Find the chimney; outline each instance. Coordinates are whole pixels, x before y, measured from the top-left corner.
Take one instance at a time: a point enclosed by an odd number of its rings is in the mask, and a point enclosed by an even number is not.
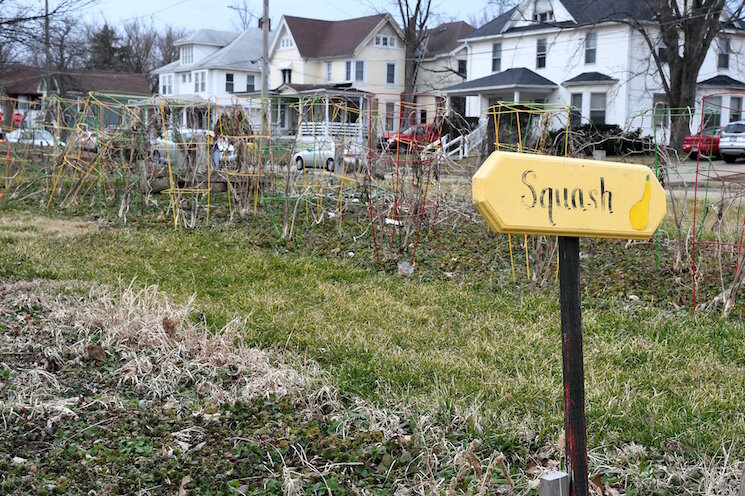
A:
[[[263,19],[264,18],[260,17],[258,19],[258,27],[261,28],[263,27]],[[271,30],[271,19],[268,19],[268,28],[270,32]]]

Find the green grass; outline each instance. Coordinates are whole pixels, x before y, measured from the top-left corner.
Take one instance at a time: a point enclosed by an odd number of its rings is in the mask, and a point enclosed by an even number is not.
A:
[[[286,348],[318,361],[343,391],[360,395],[382,405],[409,404],[416,412],[436,415],[444,425],[460,426],[504,452],[526,455],[557,438],[563,423],[559,310],[555,286],[543,290],[525,282],[525,275],[513,286],[503,243],[488,237],[467,241],[467,249],[456,244],[460,236],[476,236],[478,230],[429,235],[415,277],[403,279],[388,268],[376,269],[370,250],[358,245],[352,260],[330,256],[329,248],[350,241],[330,227],[326,235],[298,246],[281,246],[257,235],[251,224],[232,228],[175,232],[165,227],[111,228],[73,238],[35,236],[15,239],[11,232],[0,232],[0,278],[77,279],[113,283],[155,284],[181,302],[195,294],[198,308],[215,331],[234,317],[247,317],[246,342],[254,346]],[[652,244],[626,250],[620,242],[583,243],[585,276],[584,315],[588,434],[591,448],[634,442],[660,450],[673,441],[695,448],[695,456],[714,456],[725,444],[745,455],[745,348],[742,322],[673,310],[670,304],[687,292],[671,283],[668,269],[651,270]],[[451,280],[441,275],[449,269],[458,274]],[[625,296],[633,291],[641,300],[629,301]]]

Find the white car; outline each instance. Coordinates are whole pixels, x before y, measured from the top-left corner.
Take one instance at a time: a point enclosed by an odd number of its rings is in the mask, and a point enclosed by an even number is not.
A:
[[[163,164],[167,163],[168,159],[175,166],[182,166],[186,164],[187,155],[187,151],[193,150],[198,164],[206,161],[207,144],[214,145],[214,133],[209,130],[182,128],[177,130],[171,129],[167,130],[166,138],[161,137],[157,137],[151,140],[150,145],[150,157],[153,162]]]
[[[738,158],[745,157],[745,121],[736,121],[725,126],[721,131],[719,143],[719,153],[723,160],[728,163],[733,163]]]
[[[5,139],[10,143],[28,144],[28,145],[45,147],[46,146],[58,146],[63,147],[67,145],[61,140],[56,140],[54,135],[45,129],[31,128],[25,129],[17,129],[5,135]]]
[[[342,159],[346,169],[351,170],[359,171],[362,165],[366,163],[366,155],[364,150],[360,145],[350,142],[336,145],[334,141],[330,139],[323,139],[297,143],[291,160],[296,164],[298,170],[302,170],[306,167],[324,167],[329,171],[334,171],[337,158],[337,152],[341,154]]]

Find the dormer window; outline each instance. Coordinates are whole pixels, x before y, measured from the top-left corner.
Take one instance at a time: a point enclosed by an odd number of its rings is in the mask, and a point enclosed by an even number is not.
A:
[[[394,36],[380,35],[376,35],[374,39],[374,45],[378,47],[382,47],[386,48],[391,47],[396,47],[396,39]]]
[[[534,6],[533,21],[541,23],[549,22],[554,20],[553,8],[550,0],[535,0]]]
[[[193,63],[193,45],[189,45],[185,46],[182,46],[180,50],[180,57],[181,65],[188,65]]]

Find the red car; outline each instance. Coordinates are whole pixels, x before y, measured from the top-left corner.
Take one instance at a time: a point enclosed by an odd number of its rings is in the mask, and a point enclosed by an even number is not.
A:
[[[435,141],[440,138],[439,127],[434,124],[416,124],[399,133],[386,133],[381,136],[381,142],[383,146],[393,149],[397,148],[400,144],[410,149],[415,148],[421,148]]]
[[[683,152],[687,154],[699,152],[703,156],[717,156],[719,153],[719,144],[721,132],[721,128],[714,130],[706,130],[696,135],[689,135],[684,140],[683,147]]]

